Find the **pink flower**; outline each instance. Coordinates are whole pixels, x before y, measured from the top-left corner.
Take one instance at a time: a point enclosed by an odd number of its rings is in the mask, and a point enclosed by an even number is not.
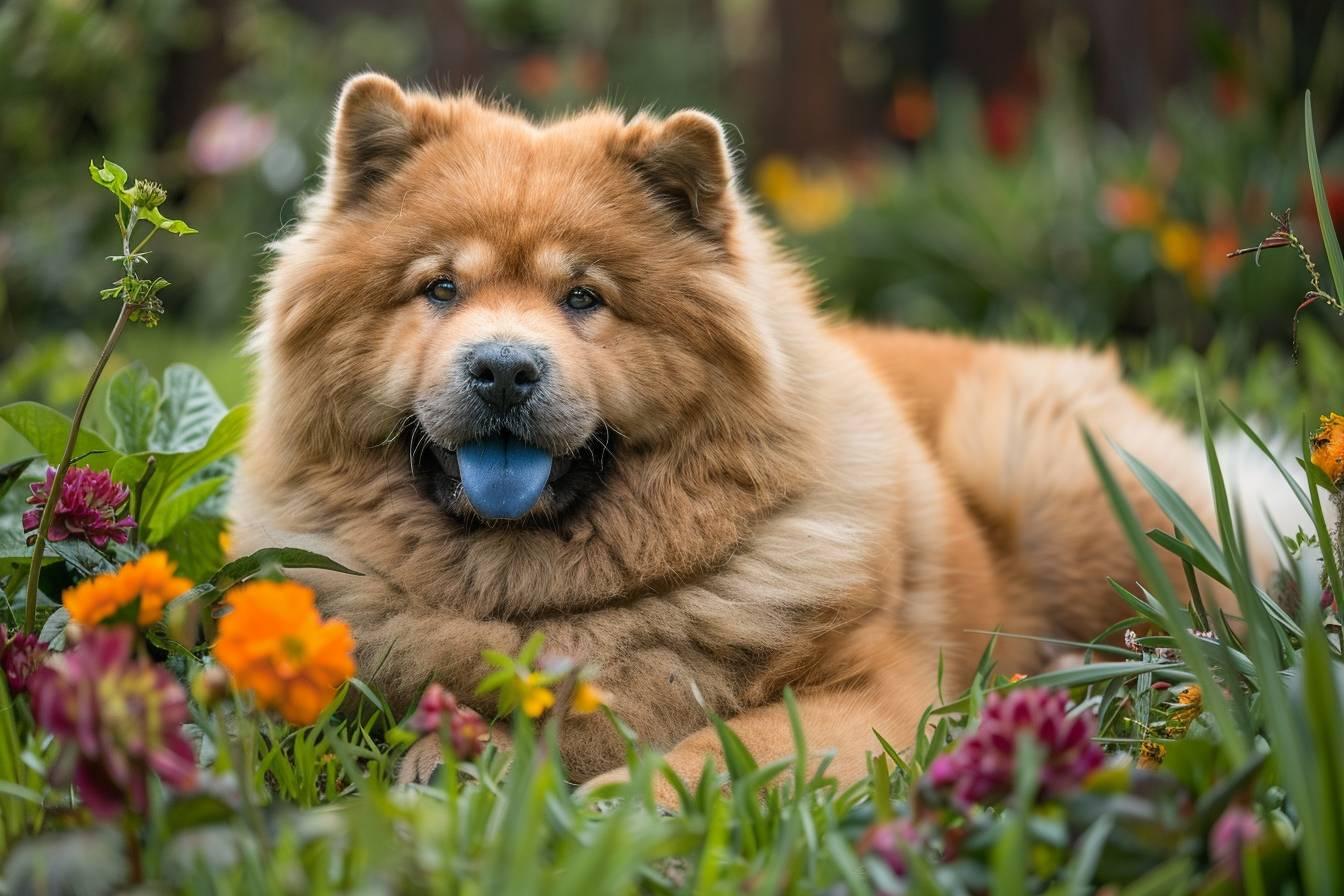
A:
[[[901,818],[871,828],[865,835],[859,845],[860,854],[871,854],[881,859],[898,879],[903,877],[909,872],[904,852],[919,846],[921,838],[915,825],[909,818]]]
[[[270,116],[255,113],[243,105],[230,103],[213,107],[202,114],[192,127],[188,139],[188,156],[198,169],[209,174],[226,174],[249,165],[261,157],[276,137],[274,121]]]
[[[489,732],[489,727],[480,715],[470,708],[459,705],[453,695],[437,683],[431,683],[422,696],[416,711],[409,724],[412,729],[421,734],[437,733],[449,742],[455,755],[461,760],[471,760],[480,755]]]
[[[32,675],[44,661],[48,653],[47,648],[41,644],[37,636],[19,631],[10,634],[4,625],[0,623],[0,666],[3,670],[10,694],[17,695],[25,692],[28,682]]]
[[[444,714],[451,714],[457,711],[458,707],[455,697],[438,683],[431,683],[422,694],[415,714],[408,725],[419,734],[430,734],[438,731]]]
[[[128,538],[128,531],[137,525],[130,515],[118,518],[118,511],[129,499],[129,489],[114,482],[106,471],[95,471],[87,467],[70,467],[65,475],[47,536],[48,540],[57,542],[72,538],[86,541],[99,548],[104,548],[109,540],[124,544]],[[23,514],[22,523],[24,532],[35,532],[39,526],[42,513],[51,493],[56,470],[49,467],[44,481],[31,484],[31,494],[26,503],[37,506]]]
[[[1241,854],[1261,836],[1261,825],[1252,811],[1244,807],[1233,806],[1225,810],[1211,830],[1209,837],[1209,853],[1213,863],[1230,876],[1238,879],[1241,874]]]
[[[130,655],[133,630],[124,627],[89,629],[74,649],[55,654],[33,676],[29,684],[35,720],[61,742],[61,752],[53,766],[53,780],[62,784],[72,781],[81,799],[96,816],[111,819],[127,809],[141,814],[147,807],[147,777],[153,771],[170,788],[181,792],[194,786],[197,771],[192,750],[181,729],[188,718],[186,692],[162,666]]]
[[[1006,693],[996,692],[989,694],[977,728],[960,739],[951,752],[939,756],[929,767],[926,778],[935,789],[950,791],[953,801],[962,807],[993,802],[1011,793],[1014,786],[1019,739],[1025,737],[1036,742],[1044,754],[1038,796],[1046,797],[1058,796],[1076,787],[1104,761],[1104,753],[1092,740],[1096,730],[1095,713],[1069,715],[1067,691],[1041,688],[1019,688]]]

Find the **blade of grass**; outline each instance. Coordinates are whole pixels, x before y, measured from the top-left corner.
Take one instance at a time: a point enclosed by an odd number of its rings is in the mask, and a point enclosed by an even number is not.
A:
[[[1328,201],[1325,191],[1316,147],[1310,90],[1305,93],[1305,138],[1309,170],[1320,229],[1330,271],[1334,296],[1340,297],[1341,286],[1344,282],[1344,259],[1329,211]]]

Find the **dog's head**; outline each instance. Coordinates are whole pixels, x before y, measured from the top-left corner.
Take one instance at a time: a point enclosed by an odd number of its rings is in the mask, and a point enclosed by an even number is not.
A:
[[[775,323],[782,308],[801,309],[803,295],[762,295],[772,287],[808,291],[804,282],[778,265],[735,188],[731,160],[719,123],[701,112],[683,111],[662,119],[595,110],[543,125],[473,98],[406,93],[381,75],[362,75],[348,82],[339,100],[323,190],[306,206],[303,220],[281,246],[261,305],[257,333],[265,390],[286,396],[272,417],[290,433],[290,449],[346,458],[382,451],[448,519],[468,527],[553,528],[587,512],[620,479],[623,502],[657,502],[671,489],[690,499],[732,486],[769,501],[786,477],[768,442],[789,415],[783,345]]]

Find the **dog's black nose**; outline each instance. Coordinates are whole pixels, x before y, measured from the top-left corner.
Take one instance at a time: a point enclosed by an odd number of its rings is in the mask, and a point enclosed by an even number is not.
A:
[[[466,377],[469,387],[488,405],[502,413],[527,401],[535,391],[543,375],[543,364],[540,349],[525,344],[502,342],[487,342],[475,345],[467,354],[465,360]]]

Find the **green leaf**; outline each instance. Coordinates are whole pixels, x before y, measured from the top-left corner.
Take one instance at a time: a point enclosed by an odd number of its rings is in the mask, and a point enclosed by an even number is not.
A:
[[[210,433],[204,444],[190,452],[155,454],[156,469],[146,488],[142,523],[153,527],[158,508],[181,488],[187,485],[190,479],[210,465],[232,454],[238,447],[246,431],[249,407],[241,405],[227,412]],[[129,459],[114,471],[114,475],[129,477],[120,481],[134,481],[143,471],[149,455],[141,453],[134,464]]]
[[[1329,211],[1329,207],[1323,183],[1315,139],[1310,90],[1305,94],[1305,136],[1309,170],[1320,229],[1333,285],[1333,296],[1341,298],[1341,289],[1344,285],[1344,258]]]
[[[0,407],[0,416],[53,465],[61,458],[71,429],[71,419],[53,408],[32,401],[23,401]],[[88,429],[82,429],[75,446],[74,457],[82,457],[80,464],[99,470],[108,470],[123,456],[113,449],[102,437]]]
[[[160,386],[141,363],[135,362],[122,369],[109,382],[106,397],[106,413],[115,430],[115,443],[118,450],[128,454],[148,450],[159,415],[160,397]]]
[[[157,209],[141,209],[140,217],[159,228],[175,235],[189,235],[199,232],[182,220],[165,218]]]
[[[65,644],[65,630],[72,617],[66,607],[62,606],[54,610],[43,625],[39,636],[39,640],[54,650],[64,649]]]
[[[362,574],[318,553],[299,548],[266,548],[224,564],[205,582],[172,601],[170,605],[188,602],[204,601],[207,606],[216,602],[229,587],[254,575],[268,567],[278,567],[286,569],[318,569],[358,576]],[[193,528],[198,518],[189,518],[178,532],[169,540],[170,544],[181,535],[182,530]],[[181,562],[179,555],[170,551],[173,557]],[[205,574],[192,574],[196,578],[205,578]],[[216,528],[215,539],[219,535]]]
[[[158,453],[182,453],[196,451],[203,447],[220,420],[225,416],[227,409],[204,374],[196,368],[186,364],[172,364],[164,370],[161,408],[156,423],[147,441],[146,449]]]
[[[0,467],[0,498],[3,498],[22,477],[27,469],[35,460],[39,460],[38,456],[31,455],[4,465]]]
[[[211,794],[200,793],[186,795],[174,798],[164,810],[162,820],[165,830],[177,833],[191,828],[230,822],[235,816],[235,810],[226,802]]]
[[[224,553],[218,539],[224,528],[224,520],[196,515],[185,518],[158,547],[164,549],[177,564],[179,574],[196,581],[208,578],[223,560]]]
[[[152,526],[148,539],[149,543],[156,543],[166,537],[187,517],[230,480],[225,475],[202,480],[178,492],[157,508],[152,520]]]
[[[89,169],[92,180],[110,191],[125,203],[129,205],[129,198],[125,190],[125,185],[128,178],[127,172],[117,164],[104,158],[101,169],[90,160]]]

